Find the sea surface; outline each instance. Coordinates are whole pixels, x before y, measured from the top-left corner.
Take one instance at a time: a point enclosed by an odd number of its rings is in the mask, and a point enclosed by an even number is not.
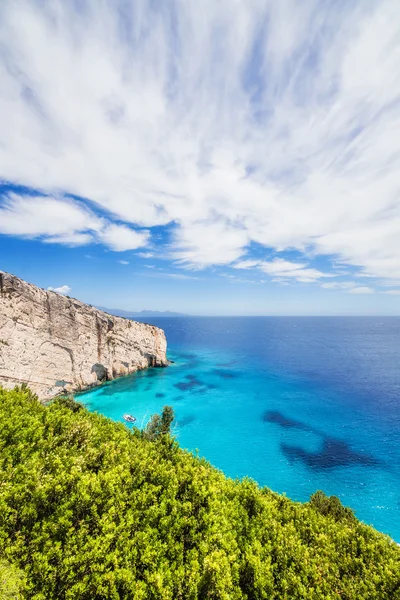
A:
[[[232,478],[249,476],[259,483],[298,501],[306,501],[318,489],[338,496],[344,504],[354,509],[357,517],[400,542],[400,317],[260,317],[236,318],[179,317],[152,319],[152,323],[165,329],[168,342],[168,357],[176,362],[166,369],[153,369],[123,378],[79,396],[90,410],[97,411],[119,422],[125,412],[135,415],[139,426],[143,426],[152,414],[160,411],[165,404],[173,405],[176,416],[175,434],[181,446],[200,454]]]

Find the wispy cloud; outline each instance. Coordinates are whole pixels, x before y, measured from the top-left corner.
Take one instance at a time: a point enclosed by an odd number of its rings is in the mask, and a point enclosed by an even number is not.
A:
[[[122,225],[110,224],[97,233],[97,237],[106,245],[111,249],[115,251],[124,251],[145,246],[147,242],[149,235],[148,231],[142,231],[138,232],[133,230],[126,226]]]
[[[240,269],[256,268],[271,276],[275,279],[278,278],[281,282],[284,280],[293,279],[301,283],[312,283],[322,278],[336,276],[333,274],[325,273],[313,268],[309,268],[306,263],[300,263],[288,261],[280,258],[276,258],[271,261],[261,261],[247,260],[238,262],[234,266],[235,268]]]
[[[119,260],[118,262],[123,265],[129,265],[129,261],[123,260]]]
[[[257,285],[265,283],[265,281],[261,279],[257,280],[239,277],[227,273],[223,273],[222,275],[227,278],[232,283],[248,284],[253,285]]]
[[[119,252],[149,243],[149,233],[129,226],[152,227],[174,223],[172,254],[180,263],[193,268],[230,263],[245,257],[251,241],[280,252],[290,250],[337,257],[340,264],[357,266],[364,274],[387,279],[400,279],[400,150],[400,22],[397,2],[378,0],[336,3],[292,0],[243,2],[178,0],[169,4],[141,0],[107,3],[48,2],[3,0],[0,6],[0,178],[46,192],[52,199],[8,197],[0,213],[0,231],[9,235],[38,237],[44,241],[80,245],[95,241]],[[306,260],[285,270],[273,260],[258,266],[268,275],[306,282],[317,281],[327,275],[309,267]],[[65,192],[92,201],[91,208],[61,198]]]
[[[359,284],[353,281],[335,281],[333,282],[329,282],[321,283],[321,287],[327,289],[346,290],[350,290],[354,288],[358,287]]]
[[[175,279],[184,280],[195,280],[199,278],[197,277],[179,273],[165,273],[164,275],[171,278]]]
[[[111,223],[106,218],[100,218],[80,202],[65,199],[42,196],[23,196],[13,193],[8,193],[3,200],[3,204],[0,208],[0,233],[30,238],[38,238],[47,243],[57,243],[72,246],[79,246],[91,243],[102,243],[112,250],[121,251],[138,248],[146,245],[149,235],[147,231],[136,231],[124,225]]]
[[[369,286],[360,286],[359,282],[351,281],[334,281],[332,282],[325,282],[320,284],[322,288],[334,290],[338,290],[347,292],[351,294],[370,294],[375,292],[375,290]]]
[[[70,293],[72,288],[67,285],[62,285],[64,286],[57,287],[53,287],[51,286],[47,288],[50,291],[52,291],[62,295],[66,295]]]
[[[349,290],[349,293],[352,294],[369,294],[374,293],[374,289],[370,287],[366,286],[358,286],[360,287],[355,287]]]

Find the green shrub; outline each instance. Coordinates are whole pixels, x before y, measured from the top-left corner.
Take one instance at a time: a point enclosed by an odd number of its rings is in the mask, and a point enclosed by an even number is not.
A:
[[[151,416],[149,421],[143,431],[143,437],[148,440],[153,441],[170,436],[171,432],[171,427],[174,420],[174,414],[173,410],[171,406],[164,406],[161,416],[157,414]]]
[[[74,397],[72,396],[60,396],[54,400],[54,403],[58,404],[59,406],[63,406],[67,408],[73,412],[77,412],[83,409],[84,409],[84,405],[82,403],[75,401]]]
[[[328,497],[323,491],[319,490],[310,497],[310,505],[321,514],[325,516],[330,516],[337,521],[344,521],[342,520],[354,521],[355,517],[354,513],[350,508],[343,506],[338,497],[334,496]]]
[[[395,600],[400,598],[400,550],[390,539],[355,519],[341,518],[335,501],[318,497],[307,504],[297,503],[256,485],[252,480],[233,481],[206,462],[181,449],[169,434],[173,415],[169,409],[156,419],[150,436],[82,408],[76,411],[58,400],[45,407],[26,389],[8,391],[0,390],[0,552],[14,568],[22,571],[26,580],[23,597],[33,600],[262,600],[376,600]]]
[[[14,566],[0,559],[0,600],[22,600],[24,588],[24,581],[22,572]]]

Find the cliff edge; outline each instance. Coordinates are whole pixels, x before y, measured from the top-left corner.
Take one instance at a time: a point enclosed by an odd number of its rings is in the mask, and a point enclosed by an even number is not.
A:
[[[10,274],[0,271],[0,386],[11,388],[18,384],[26,383],[43,401],[62,393],[79,390],[152,366],[167,366],[166,339],[163,330],[153,326],[110,315],[80,301],[41,289]]]

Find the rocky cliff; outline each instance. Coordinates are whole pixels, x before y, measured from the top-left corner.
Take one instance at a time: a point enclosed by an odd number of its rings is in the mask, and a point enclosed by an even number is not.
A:
[[[8,389],[24,382],[44,400],[63,392],[83,389],[150,366],[167,366],[165,333],[157,327],[110,315],[77,300],[62,296],[54,292],[43,290],[10,274],[0,271],[0,385]]]

